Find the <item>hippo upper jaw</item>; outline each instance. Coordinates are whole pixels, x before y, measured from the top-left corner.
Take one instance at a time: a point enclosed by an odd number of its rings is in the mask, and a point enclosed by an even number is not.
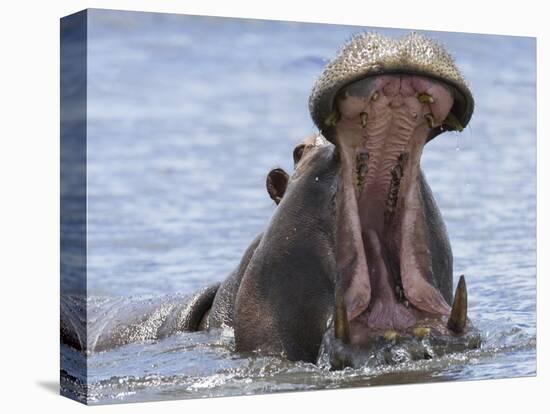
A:
[[[428,141],[445,130],[460,130],[468,124],[474,109],[474,101],[471,91],[453,59],[443,46],[431,39],[414,31],[399,39],[390,38],[375,32],[358,34],[343,46],[339,54],[327,64],[318,80],[314,85],[309,100],[309,108],[312,119],[324,134],[327,129],[326,120],[334,111],[337,94],[348,85],[366,77],[388,74],[405,74],[428,77],[446,85],[452,90],[453,102],[449,119],[440,126],[430,131]]]

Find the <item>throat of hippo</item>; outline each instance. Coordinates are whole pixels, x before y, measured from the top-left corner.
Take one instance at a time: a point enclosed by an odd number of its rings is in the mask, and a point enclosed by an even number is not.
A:
[[[338,98],[338,119],[334,126],[335,138],[341,161],[341,183],[337,197],[337,261],[349,320],[359,319],[370,327],[384,329],[403,329],[414,325],[419,312],[435,314],[449,314],[449,307],[438,290],[429,282],[430,268],[429,250],[424,232],[429,230],[425,225],[419,188],[420,158],[430,130],[445,119],[452,105],[452,98],[445,87],[431,80],[414,76],[381,76],[363,80],[351,85]]]

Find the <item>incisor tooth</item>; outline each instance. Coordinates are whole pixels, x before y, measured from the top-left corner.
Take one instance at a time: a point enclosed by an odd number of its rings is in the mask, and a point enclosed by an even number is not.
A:
[[[424,93],[422,93],[417,96],[417,97],[420,103],[421,102],[423,104],[430,104],[434,103],[434,101],[433,97],[428,94]]]
[[[394,341],[396,340],[398,335],[396,331],[394,330],[388,330],[384,332],[384,339],[387,341]]]
[[[365,112],[361,112],[360,115],[361,124],[362,128],[365,128],[367,126],[368,114]]]
[[[427,120],[428,125],[430,128],[430,129],[434,128],[435,124],[435,121],[433,115],[430,113],[425,115],[425,119]]]
[[[329,114],[325,120],[325,125],[330,126],[335,126],[339,120],[340,119],[340,115],[338,111],[335,110]]]
[[[431,329],[427,327],[426,327],[418,326],[420,327],[415,327],[412,332],[414,336],[415,336],[418,338],[422,338],[426,336],[430,333]]]

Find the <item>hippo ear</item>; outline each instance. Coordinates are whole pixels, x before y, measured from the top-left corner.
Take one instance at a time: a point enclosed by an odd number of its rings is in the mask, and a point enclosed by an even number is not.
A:
[[[266,187],[270,197],[274,200],[276,204],[279,204],[286,190],[287,184],[289,177],[287,173],[283,169],[277,168],[270,171],[267,176],[266,183]]]
[[[300,144],[296,146],[293,152],[293,156],[295,167],[300,160],[301,159],[306,145],[304,144]]]

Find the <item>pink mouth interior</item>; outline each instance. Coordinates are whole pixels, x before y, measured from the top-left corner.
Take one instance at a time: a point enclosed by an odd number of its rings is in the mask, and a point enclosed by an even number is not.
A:
[[[423,213],[418,183],[420,157],[429,132],[434,127],[441,125],[451,110],[453,99],[448,87],[432,79],[409,75],[385,75],[363,79],[348,86],[335,101],[341,116],[336,124],[336,142],[342,158],[343,180],[338,197],[339,209],[338,260],[344,288],[349,321],[355,320],[372,328],[385,329],[405,329],[414,325],[424,315],[448,315],[451,310],[439,291],[428,282],[429,250],[422,236],[419,224]]]

